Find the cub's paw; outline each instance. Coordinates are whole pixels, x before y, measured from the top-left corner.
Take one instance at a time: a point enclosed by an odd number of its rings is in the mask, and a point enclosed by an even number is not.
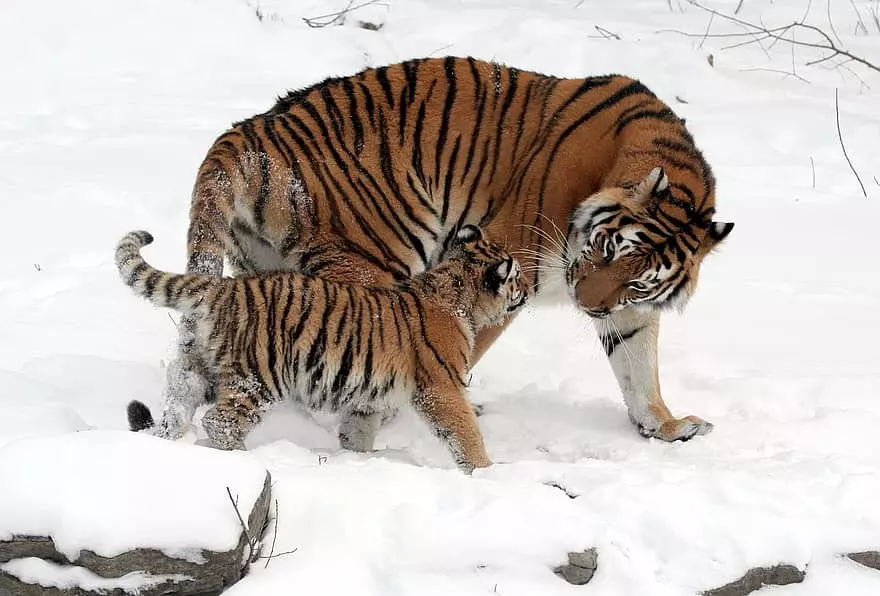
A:
[[[671,419],[664,422],[658,426],[638,424],[639,431],[642,436],[648,438],[656,438],[668,442],[680,441],[684,442],[689,440],[696,436],[709,434],[713,429],[715,425],[698,417],[694,416],[687,416],[679,419]]]

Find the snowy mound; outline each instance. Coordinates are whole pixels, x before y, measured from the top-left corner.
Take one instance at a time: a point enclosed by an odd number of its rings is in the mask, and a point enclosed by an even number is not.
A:
[[[15,536],[50,536],[58,552],[74,562],[84,549],[104,557],[112,557],[136,548],[152,548],[182,559],[200,557],[200,551],[229,551],[237,546],[243,530],[227,493],[227,486],[238,501],[238,508],[246,517],[260,496],[266,477],[265,469],[245,454],[224,452],[167,441],[140,434],[121,431],[89,431],[42,439],[20,440],[0,448],[0,541],[10,540]]]

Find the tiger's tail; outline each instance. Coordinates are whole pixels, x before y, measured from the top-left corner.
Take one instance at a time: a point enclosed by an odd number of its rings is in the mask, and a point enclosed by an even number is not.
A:
[[[147,263],[140,253],[140,249],[152,243],[154,238],[147,231],[133,231],[126,235],[117,245],[115,259],[118,270],[124,283],[133,289],[135,293],[157,306],[171,308],[186,314],[198,314],[201,308],[207,308],[206,298],[228,280],[224,278],[208,275],[175,274],[158,270]]]

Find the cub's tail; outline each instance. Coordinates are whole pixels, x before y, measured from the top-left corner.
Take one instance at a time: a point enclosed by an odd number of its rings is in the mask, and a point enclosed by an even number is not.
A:
[[[136,432],[154,427],[154,419],[148,407],[143,403],[134,399],[127,405],[127,416],[130,430]]]
[[[115,259],[122,280],[138,294],[157,306],[173,308],[187,314],[193,314],[198,310],[209,293],[223,283],[223,277],[197,275],[177,274],[161,271],[148,264],[140,254],[140,249],[152,243],[154,238],[147,231],[133,231],[126,235],[117,245]]]

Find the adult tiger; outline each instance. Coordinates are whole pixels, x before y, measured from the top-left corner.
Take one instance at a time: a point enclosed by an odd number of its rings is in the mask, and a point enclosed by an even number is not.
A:
[[[447,57],[415,60],[328,80],[280,98],[271,110],[235,124],[215,141],[199,169],[191,201],[187,273],[222,275],[224,253],[237,273],[289,269],[334,280],[386,285],[424,270],[441,259],[457,229],[466,224],[480,225],[517,255],[533,249],[541,255],[528,275],[532,292],[551,295],[554,288],[565,287],[577,306],[593,318],[632,419],[642,434],[673,442],[709,432],[713,425],[695,416],[674,418],[661,397],[656,357],[660,311],[682,306],[695,289],[701,260],[730,232],[734,224],[713,222],[716,180],[681,119],[639,81],[615,75],[566,80],[469,58]],[[180,357],[169,366],[166,405],[158,433],[178,437],[212,386],[194,344],[192,320],[182,320]],[[481,332],[475,348],[474,363],[496,339],[503,326]],[[564,245],[549,240],[557,230],[565,230]]]

